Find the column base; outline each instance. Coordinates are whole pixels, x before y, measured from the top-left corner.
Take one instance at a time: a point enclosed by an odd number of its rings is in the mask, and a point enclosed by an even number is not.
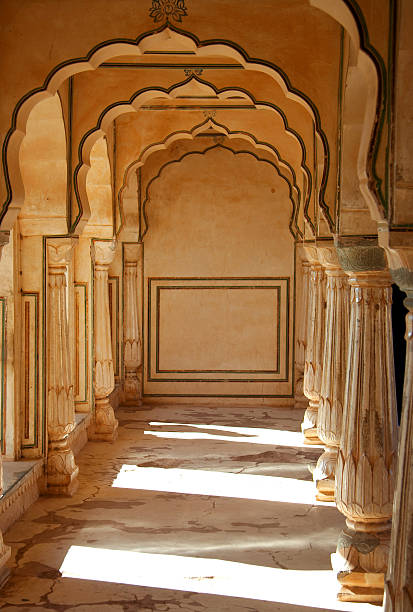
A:
[[[335,469],[337,461],[337,449],[334,447],[326,447],[324,453],[318,458],[317,465],[313,473],[313,479],[316,485],[317,489],[316,499],[319,501],[330,502],[335,502]]]
[[[374,573],[359,571],[338,572],[337,578],[340,584],[342,585],[337,595],[337,599],[343,602],[368,603],[382,605],[384,594],[384,583],[385,573]],[[332,558],[337,556],[337,553],[331,554],[333,566],[335,562]]]
[[[124,396],[122,400],[122,405],[128,407],[140,407],[144,404],[143,403],[141,398],[135,398],[137,399],[132,398],[128,398]]]
[[[330,502],[335,503],[335,480],[326,479],[326,480],[317,482],[316,486],[317,486],[316,500],[322,502]],[[327,488],[323,489],[319,486],[320,482]]]
[[[331,555],[332,566],[337,575],[341,588],[337,596],[340,601],[353,602],[365,602],[382,605],[384,594],[384,583],[387,566],[390,533],[387,527],[381,531],[357,531],[349,527],[341,532],[338,543],[336,553]],[[361,528],[368,529],[370,525],[364,524]],[[384,526],[377,525],[378,530]]]
[[[311,445],[322,445],[322,441],[319,438],[317,432],[317,428],[312,428],[310,429],[302,430],[304,438],[304,444]]]
[[[70,497],[74,495],[78,489],[79,483],[77,478],[78,474],[78,467],[75,472],[71,476],[66,478],[62,478],[60,483],[50,482],[50,479],[48,478],[44,495],[51,496],[59,496]]]
[[[322,445],[323,443],[318,436],[317,422],[318,414],[318,403],[314,403],[311,401],[305,412],[303,421],[301,425],[301,429],[304,437],[304,443],[311,445]]]
[[[68,439],[61,441],[50,441],[47,460],[46,486],[43,494],[54,496],[72,496],[76,491],[78,487],[78,478],[79,469],[75,463],[73,452],[68,446]]]
[[[122,397],[122,404],[128,406],[142,406],[141,387],[141,380],[140,373],[135,370],[130,371],[126,370],[126,372]]]
[[[96,424],[92,424],[88,429],[88,439],[91,441],[98,441],[109,442],[113,443],[117,439],[118,431],[118,426],[110,431],[102,431],[102,429],[97,430]]]
[[[105,398],[95,400],[95,420],[88,430],[88,434],[89,440],[113,442],[117,438],[118,432],[118,421],[115,417],[113,409],[107,397]]]

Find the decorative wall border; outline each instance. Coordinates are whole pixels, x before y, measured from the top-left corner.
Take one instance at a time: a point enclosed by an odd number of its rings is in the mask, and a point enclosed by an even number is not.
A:
[[[170,277],[153,277],[148,279],[147,334],[148,339],[147,360],[147,382],[154,382],[195,383],[199,382],[212,383],[224,382],[245,383],[275,383],[288,382],[289,378],[290,310],[290,277],[184,277],[180,278]],[[170,289],[179,290],[183,289],[208,290],[225,289],[269,289],[277,291],[277,367],[273,370],[159,370],[159,352],[160,290]],[[282,306],[281,297],[282,290],[280,285],[253,285],[253,281],[281,281],[285,283],[285,301],[286,323],[285,333],[286,343],[285,368],[285,378],[252,378],[248,379],[240,378],[163,378],[153,377],[152,370],[151,336],[152,332],[152,298],[153,288],[152,284],[159,281],[174,281],[174,285],[165,286],[161,285],[156,287],[156,308],[155,327],[156,331],[155,352],[156,374],[184,373],[251,374],[276,374],[280,372],[281,319],[281,310]],[[201,281],[208,281],[209,285],[177,285],[177,281],[192,281],[193,283]],[[233,284],[217,285],[211,284],[212,281],[227,281]],[[248,285],[235,285],[234,281],[248,281]]]
[[[22,405],[23,409],[22,414],[23,418],[22,423],[22,449],[29,449],[38,447],[39,435],[39,368],[38,359],[40,358],[39,347],[39,292],[22,292],[22,310],[23,316],[22,353],[24,365],[24,375],[22,379],[23,384],[22,393]],[[29,333],[31,326],[35,327],[33,336]],[[31,409],[34,413],[31,419]]]
[[[75,404],[88,404],[89,380],[89,350],[88,327],[89,310],[88,297],[88,282],[74,282],[75,312],[75,370],[74,374],[75,390]],[[82,387],[82,377],[80,371],[80,367],[79,352],[81,351],[80,330],[80,326],[84,327],[84,336],[83,349],[84,361],[83,388]]]
[[[109,305],[112,348],[112,356],[115,376],[120,376],[120,361],[119,338],[119,322],[120,312],[119,308],[120,304],[120,281],[119,276],[109,276],[108,279]]]

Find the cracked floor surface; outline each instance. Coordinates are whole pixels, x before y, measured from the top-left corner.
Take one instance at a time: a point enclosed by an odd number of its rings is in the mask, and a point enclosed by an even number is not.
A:
[[[363,604],[339,604],[335,598],[336,586],[329,559],[345,521],[332,504],[316,504],[308,465],[316,461],[322,449],[302,446],[299,432],[302,411],[259,407],[218,409],[186,406],[147,406],[139,409],[123,408],[118,411],[119,435],[115,443],[89,442],[76,459],[80,469],[78,490],[72,498],[41,498],[5,533],[5,541],[12,547],[11,576],[0,595],[0,608],[5,612],[33,610],[67,612],[193,611],[282,612],[325,610],[367,611],[379,608]]]

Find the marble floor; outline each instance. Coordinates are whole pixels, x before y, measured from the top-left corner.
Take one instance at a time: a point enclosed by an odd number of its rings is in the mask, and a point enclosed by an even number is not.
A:
[[[302,410],[276,409],[260,406],[252,408],[173,406],[147,406],[143,408],[123,408],[118,411],[119,437],[114,444],[89,442],[78,456],[80,487],[72,498],[40,498],[5,535],[5,540],[12,548],[12,575],[0,595],[0,609],[5,612],[28,611],[87,612],[221,611],[256,612],[338,610],[369,612],[381,609],[367,604],[341,604],[335,599],[336,583],[330,568],[330,556],[344,521],[332,504],[316,503],[308,464],[314,463],[322,449],[304,446],[299,432]]]

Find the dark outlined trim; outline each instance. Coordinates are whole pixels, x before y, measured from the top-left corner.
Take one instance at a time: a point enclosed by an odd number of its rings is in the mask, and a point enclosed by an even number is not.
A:
[[[290,336],[290,277],[181,277],[148,277],[147,282],[147,313],[148,335],[147,364],[147,382],[198,383],[218,383],[222,382],[239,383],[270,383],[274,384],[289,382]],[[254,281],[280,281],[285,282],[285,312],[286,316],[285,331],[286,344],[285,359],[285,378],[267,379],[233,379],[229,378],[209,379],[204,378],[200,379],[153,378],[151,374],[152,358],[151,330],[152,324],[152,285],[153,281],[222,281],[246,281],[250,283]],[[176,285],[155,287],[159,289],[266,289],[276,289],[278,293],[277,304],[278,311],[277,332],[277,350],[278,360],[280,359],[281,343],[281,285],[250,285],[194,285],[188,286]],[[156,372],[173,372],[168,370],[159,370],[159,295],[157,290],[156,313],[156,335],[155,352]],[[251,374],[256,372],[264,374],[268,372],[251,370],[246,371],[230,370],[203,370],[202,373],[244,373]],[[174,372],[190,373],[199,371],[193,370],[174,370]],[[275,370],[267,373],[277,373]],[[279,372],[279,360],[277,366]]]

